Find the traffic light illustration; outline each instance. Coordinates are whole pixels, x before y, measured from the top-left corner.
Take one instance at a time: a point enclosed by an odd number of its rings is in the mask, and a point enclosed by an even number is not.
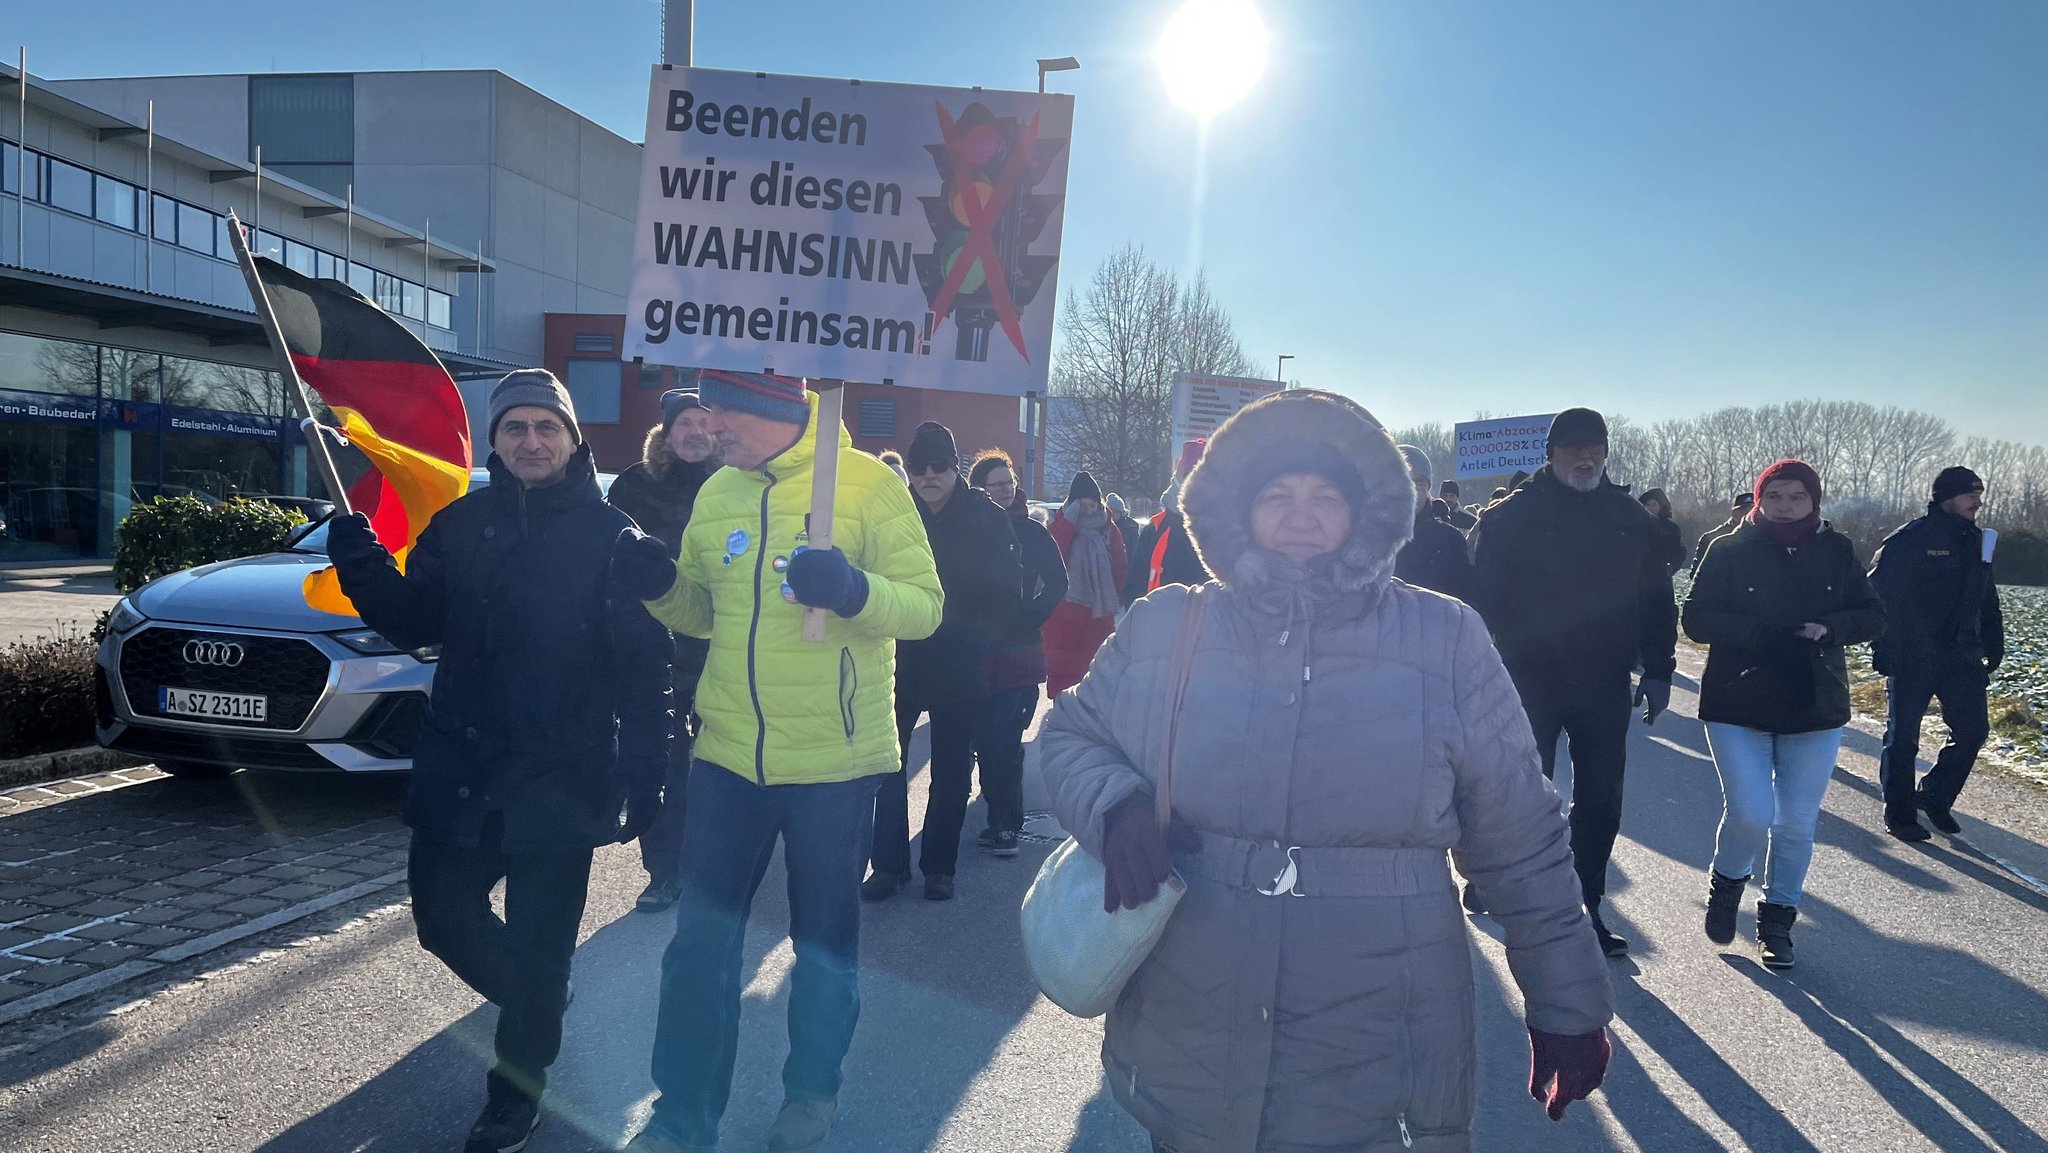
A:
[[[1041,138],[1036,114],[1027,124],[1014,117],[997,117],[981,102],[973,102],[955,119],[941,103],[935,106],[943,140],[927,146],[942,179],[939,196],[919,198],[934,234],[934,250],[913,256],[914,267],[937,323],[952,315],[957,329],[955,360],[987,361],[992,331],[999,326],[1021,356],[1029,359],[1020,319],[1021,310],[1030,305],[1057,263],[1057,258],[1027,252],[1062,205],[1062,196],[1033,194],[1036,187],[1067,148],[1069,140]]]

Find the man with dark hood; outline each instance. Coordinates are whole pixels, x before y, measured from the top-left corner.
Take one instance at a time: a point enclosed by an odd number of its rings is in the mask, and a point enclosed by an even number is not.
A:
[[[1594,929],[1609,956],[1626,952],[1627,942],[1607,929],[1600,911],[1609,858],[1620,826],[1630,704],[1641,705],[1648,724],[1667,708],[1675,662],[1677,610],[1654,519],[1605,474],[1608,433],[1601,414],[1575,407],[1556,415],[1547,441],[1548,464],[1482,516],[1474,534],[1474,571],[1468,599],[1487,622],[1504,662],[1517,685],[1547,773],[1553,772],[1558,738],[1568,733],[1574,780],[1570,819],[1575,862]],[[1642,675],[1631,696],[1631,672],[1640,666]]]
[[[670,390],[662,396],[662,422],[650,428],[643,446],[643,460],[620,473],[606,496],[612,506],[632,517],[641,530],[678,550],[700,488],[719,463],[708,427],[710,415],[695,388]],[[703,668],[708,641],[683,634],[674,634],[675,656],[673,667],[674,735],[660,813],[639,840],[643,868],[651,879],[635,905],[640,912],[657,912],[671,907],[680,895],[680,846],[694,731],[693,709],[697,682]]]
[[[1735,495],[1731,502],[1728,518],[1699,536],[1692,555],[1691,568],[1696,574],[1700,563],[1713,543],[1722,537],[1733,533],[1748,517],[1754,502],[1754,492],[1745,491]]]
[[[1953,835],[1962,831],[1951,810],[1988,735],[1988,682],[2006,653],[2002,611],[1993,574],[1991,541],[1976,522],[1983,506],[1984,482],[1973,471],[1959,466],[1946,469],[1935,478],[1926,514],[1901,527],[1881,544],[1870,577],[1889,614],[1889,628],[1872,647],[1873,666],[1887,678],[1888,715],[1881,765],[1885,825],[1892,836],[1904,841],[1924,841],[1930,836],[1917,819],[1917,809],[1942,833]],[[1916,779],[1921,724],[1930,701],[1938,699],[1950,736],[1925,779]]]
[[[1020,546],[1007,514],[983,492],[966,484],[952,431],[942,424],[927,421],[918,427],[904,457],[911,491],[931,547],[945,601],[941,625],[928,638],[900,640],[897,645],[895,716],[903,770],[884,778],[875,800],[871,873],[860,887],[866,901],[887,900],[910,879],[907,777],[912,734],[921,715],[930,717],[929,801],[921,837],[919,866],[927,901],[953,898],[959,841],[969,799],[973,767],[973,740],[989,694],[986,657],[998,648],[1017,609],[1023,572]]]
[[[1398,553],[1394,575],[1407,583],[1463,599],[1470,574],[1467,542],[1463,534],[1438,517],[1443,504],[1431,496],[1432,466],[1426,452],[1414,446],[1402,445],[1397,447],[1408,469],[1416,497],[1412,536]]]
[[[399,569],[360,513],[331,520],[327,547],[342,587],[364,622],[402,650],[439,646],[426,718],[422,722],[403,816],[413,831],[407,874],[418,939],[465,983],[499,1007],[486,1104],[465,1145],[469,1153],[522,1149],[539,1123],[547,1070],[559,1054],[571,969],[595,845],[633,840],[651,824],[658,809],[670,731],[670,636],[613,583],[612,562],[622,536],[638,537],[627,514],[605,504],[566,389],[546,370],[510,372],[491,391],[488,427],[490,484],[452,502],[433,517]],[[503,880],[503,919],[492,911],[491,892]]]
[[[1653,487],[1645,490],[1636,500],[1656,519],[1657,530],[1663,543],[1663,559],[1669,572],[1673,574],[1686,563],[1687,555],[1683,542],[1683,529],[1673,517],[1669,499],[1662,488]]]

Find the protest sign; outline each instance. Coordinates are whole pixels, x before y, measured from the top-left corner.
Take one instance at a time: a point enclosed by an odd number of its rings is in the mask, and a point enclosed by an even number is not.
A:
[[[1176,456],[1182,444],[1195,437],[1208,438],[1231,416],[1248,405],[1282,387],[1280,381],[1179,372],[1172,378],[1169,453]]]
[[[1454,427],[1457,479],[1465,479],[1503,475],[1518,471],[1534,472],[1546,463],[1548,434],[1553,415],[1537,415],[1464,422],[1458,422]]]
[[[876,382],[990,394],[1044,390],[1053,322],[1072,104],[1071,96],[901,85],[659,66],[653,71],[628,306],[626,355],[661,364]]]

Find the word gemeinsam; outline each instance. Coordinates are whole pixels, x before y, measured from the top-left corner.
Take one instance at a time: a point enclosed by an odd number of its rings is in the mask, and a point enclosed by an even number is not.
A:
[[[707,136],[723,135],[746,138],[790,140],[865,147],[868,123],[864,114],[813,111],[811,98],[806,97],[794,108],[781,108],[765,105],[720,104],[709,101],[699,101],[689,89],[673,89],[669,92],[665,129],[671,132],[695,132]]]

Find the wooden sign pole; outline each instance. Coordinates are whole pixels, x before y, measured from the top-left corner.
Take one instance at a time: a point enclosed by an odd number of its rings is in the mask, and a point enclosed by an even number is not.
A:
[[[833,546],[833,523],[843,406],[843,379],[821,379],[810,382],[818,396],[814,449],[813,477],[807,546],[812,549],[827,549]],[[803,613],[802,638],[808,643],[823,643],[826,638],[826,610],[810,606]]]

